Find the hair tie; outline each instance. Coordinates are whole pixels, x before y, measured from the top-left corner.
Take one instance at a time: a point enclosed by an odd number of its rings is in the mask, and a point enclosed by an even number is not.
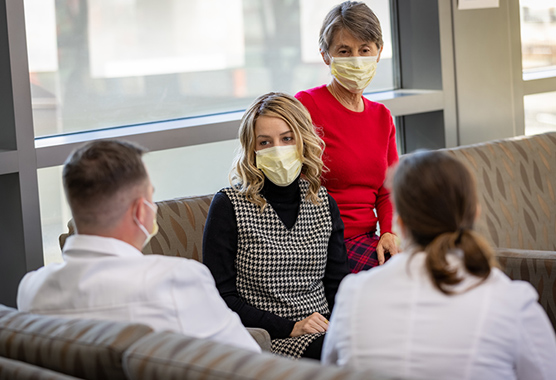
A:
[[[460,244],[462,236],[465,230],[465,229],[460,227],[457,231],[458,233],[458,234],[455,240],[455,244],[458,245]]]

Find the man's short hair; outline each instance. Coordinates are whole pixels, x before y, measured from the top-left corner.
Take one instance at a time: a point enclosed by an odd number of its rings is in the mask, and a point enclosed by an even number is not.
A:
[[[148,175],[141,157],[147,150],[130,142],[111,140],[102,140],[89,143],[76,150],[69,156],[64,165],[63,174],[64,189],[77,227],[81,225],[108,227],[119,219],[127,209],[130,203],[140,196],[146,187]]]

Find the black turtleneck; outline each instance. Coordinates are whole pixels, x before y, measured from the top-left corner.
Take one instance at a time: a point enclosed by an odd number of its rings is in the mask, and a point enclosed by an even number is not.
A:
[[[238,247],[238,234],[237,223],[233,206],[226,194],[219,192],[214,197],[209,210],[203,238],[203,262],[210,270],[214,278],[220,294],[230,308],[238,314],[246,327],[260,327],[268,331],[272,339],[288,337],[296,322],[278,316],[272,313],[258,309],[248,304],[239,296],[236,285],[236,275],[235,260]],[[326,296],[331,312],[334,304],[334,299],[340,283],[344,276],[349,273],[349,269],[343,233],[344,229],[337,204],[332,197],[328,195],[330,209],[332,220],[332,231],[329,239],[327,264],[323,281]],[[265,182],[261,193],[272,207],[287,228],[291,229],[295,224],[299,211],[301,200],[299,184],[299,178],[287,187],[280,187],[265,178]]]
[[[276,212],[286,227],[289,229],[293,228],[298,216],[301,198],[300,200],[299,176],[291,185],[282,187],[275,184],[265,177],[265,181],[261,193]]]

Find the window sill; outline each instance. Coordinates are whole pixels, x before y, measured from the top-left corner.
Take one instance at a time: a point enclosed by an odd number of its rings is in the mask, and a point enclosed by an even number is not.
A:
[[[36,138],[35,142],[38,169],[61,165],[73,150],[88,141],[103,139],[123,139],[135,142],[144,146],[152,151],[170,149],[228,140],[237,138],[238,130],[243,111],[236,112],[152,123],[93,131],[79,132],[69,134]],[[375,93],[365,94],[368,99],[382,103],[391,110],[392,116],[401,116],[419,113],[438,111],[443,109],[444,100],[442,91],[426,90],[394,90]]]

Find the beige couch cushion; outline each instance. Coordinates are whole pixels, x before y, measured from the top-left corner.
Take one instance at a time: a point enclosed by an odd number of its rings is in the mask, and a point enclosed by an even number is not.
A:
[[[179,256],[196,260],[202,263],[202,241],[205,224],[213,194],[208,195],[185,197],[162,201],[156,203],[158,207],[157,217],[157,221],[159,225],[159,231],[143,249],[143,254],[156,254],[172,256]],[[75,233],[72,220],[67,223],[68,228],[68,232],[64,233],[59,236],[59,242],[62,250],[68,236]]]
[[[18,361],[0,357],[0,380],[73,380],[77,379],[77,378],[65,375],[59,373]]]
[[[521,137],[449,149],[445,150],[466,163],[473,172],[477,180],[479,196],[482,212],[477,227],[495,247],[536,250],[556,251],[556,131],[540,135]]]
[[[171,380],[186,379],[190,380],[253,379],[293,379],[321,380],[334,379],[367,379],[364,373],[351,371],[337,367],[322,367],[319,362],[306,359],[296,361],[266,353],[259,354],[206,340],[197,339],[166,332],[158,332],[150,335],[142,339],[132,346],[124,355],[124,368],[129,378],[133,380],[145,380],[158,379]]]
[[[152,332],[151,328],[144,325],[94,320],[74,319],[68,319],[30,314],[21,312],[10,312],[0,318],[0,356],[24,362],[58,372],[84,379],[126,379],[122,367],[122,354],[133,343]]]

